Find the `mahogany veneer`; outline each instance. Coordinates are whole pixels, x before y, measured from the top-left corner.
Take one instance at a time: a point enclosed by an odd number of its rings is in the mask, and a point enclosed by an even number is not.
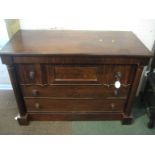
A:
[[[7,65],[8,70],[16,98],[19,111],[18,122],[22,125],[28,124],[29,120],[122,120],[122,124],[129,124],[132,120],[131,114],[133,103],[133,99],[135,95],[141,75],[144,66],[148,64],[149,60],[152,55],[142,43],[132,32],[110,31],[90,31],[48,30],[22,30],[17,32],[1,51],[2,62]],[[116,88],[116,81],[121,84],[120,88]]]

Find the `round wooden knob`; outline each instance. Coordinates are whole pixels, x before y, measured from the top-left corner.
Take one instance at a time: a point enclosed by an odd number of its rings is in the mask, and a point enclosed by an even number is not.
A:
[[[35,89],[33,90],[32,91],[32,95],[35,97],[39,95],[39,91]]]
[[[39,103],[35,103],[35,107],[36,109],[40,109],[40,104]]]
[[[115,89],[114,91],[114,95],[117,96],[119,95],[118,89]]]
[[[115,108],[115,106],[112,102],[111,107],[111,109],[114,110]]]
[[[32,82],[35,78],[35,72],[34,71],[30,71],[29,74],[29,78]]]

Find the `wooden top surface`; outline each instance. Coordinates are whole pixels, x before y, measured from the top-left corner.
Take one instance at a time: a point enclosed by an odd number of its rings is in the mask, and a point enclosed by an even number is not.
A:
[[[124,31],[87,31],[81,30],[83,31],[77,30],[19,30],[13,37],[6,45],[1,51],[1,54],[22,55],[42,54],[53,55],[51,54],[58,55],[94,55],[123,56],[144,56],[149,57],[153,55],[143,44],[132,32]]]

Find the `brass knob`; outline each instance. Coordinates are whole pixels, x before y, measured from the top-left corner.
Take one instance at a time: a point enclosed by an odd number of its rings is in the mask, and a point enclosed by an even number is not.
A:
[[[111,105],[111,109],[114,110],[115,108],[115,104],[112,103]]]
[[[36,109],[40,109],[40,104],[39,103],[35,103],[35,107]]]
[[[29,74],[29,78],[32,82],[35,78],[35,72],[34,71],[30,71]]]
[[[33,90],[32,91],[32,95],[35,97],[39,95],[39,91],[35,89]]]

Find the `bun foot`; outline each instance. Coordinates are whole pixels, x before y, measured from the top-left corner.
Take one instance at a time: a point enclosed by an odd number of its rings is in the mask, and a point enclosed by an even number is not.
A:
[[[133,118],[134,117],[130,116],[123,115],[122,124],[123,125],[129,125],[133,123]]]
[[[15,117],[15,120],[17,120],[20,126],[21,125],[28,125],[29,124],[28,115],[26,114],[27,115],[21,116],[19,115]]]

